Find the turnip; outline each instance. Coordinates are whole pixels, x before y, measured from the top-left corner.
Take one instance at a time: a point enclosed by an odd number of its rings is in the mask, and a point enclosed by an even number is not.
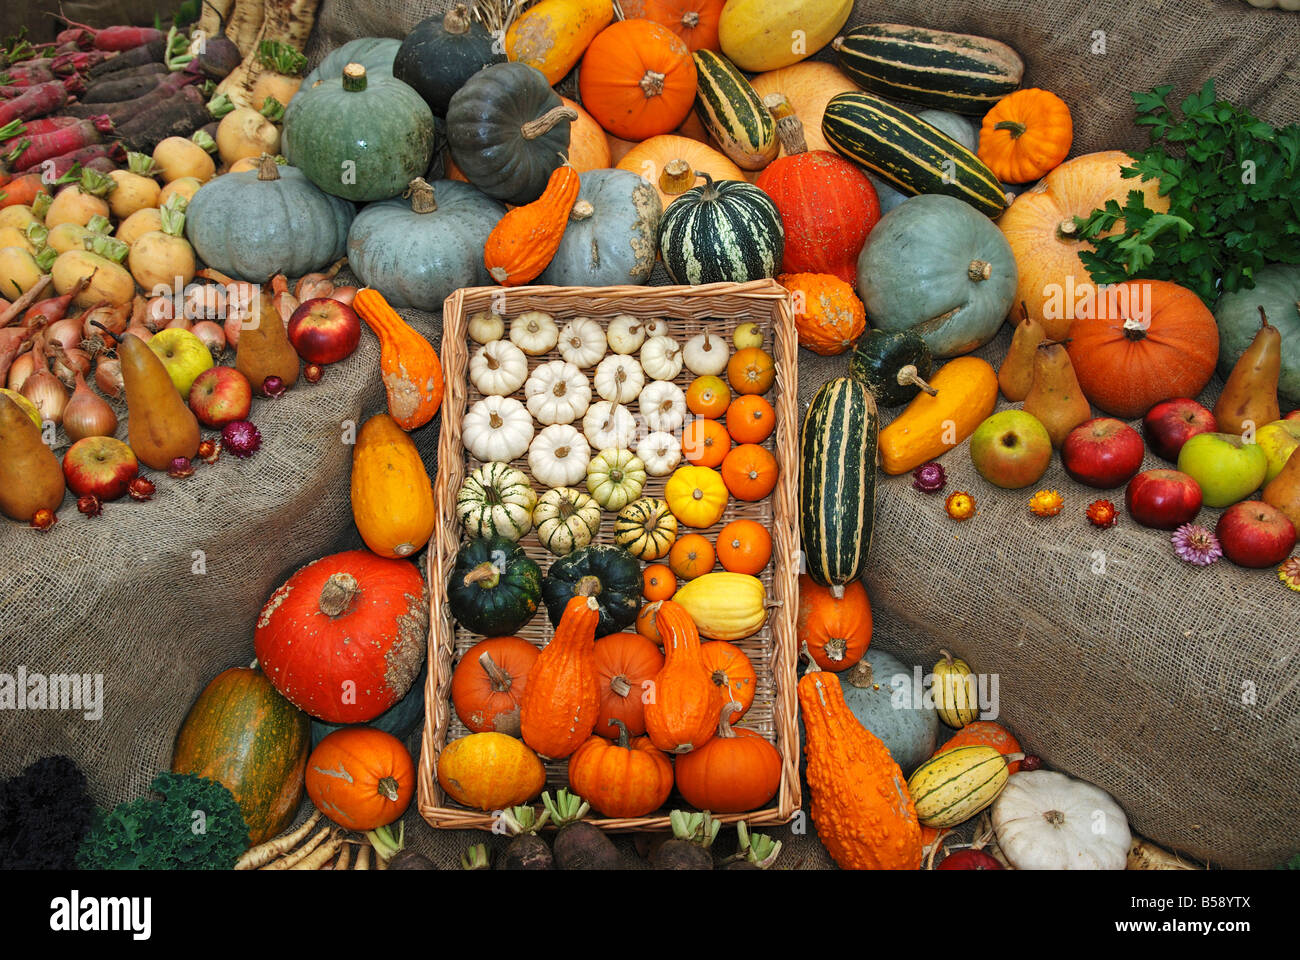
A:
[[[543,804],[551,819],[559,827],[552,845],[554,861],[557,868],[564,870],[604,870],[621,869],[622,857],[613,843],[605,833],[583,818],[590,808],[586,801],[565,789],[560,789],[553,801],[548,791],[542,794]]]
[[[17,227],[7,225],[0,228],[0,248],[9,247],[17,247],[23,249],[34,255],[37,251],[37,247],[27,235],[25,231]]]
[[[246,107],[237,107],[221,119],[216,138],[219,155],[222,161],[228,165],[247,157],[258,157],[263,153],[274,155],[280,151],[280,131],[276,125],[256,110]]]
[[[713,820],[707,811],[690,813],[679,810],[670,812],[670,821],[673,832],[673,839],[664,842],[655,853],[652,859],[652,866],[658,870],[713,870],[713,859],[709,850],[721,826],[721,822]]]
[[[175,198],[160,210],[161,229],[143,234],[131,244],[127,262],[131,273],[142,288],[149,292],[161,286],[179,290],[193,280],[197,266],[193,250],[183,235],[185,217],[183,211],[184,201]]]
[[[160,206],[161,187],[152,176],[153,160],[148,155],[134,152],[128,154],[128,169],[115,171],[109,175],[117,185],[107,198],[113,216],[121,220],[141,209]]]
[[[56,291],[61,294],[68,292],[82,279],[89,277],[90,281],[84,290],[73,298],[73,304],[86,308],[103,300],[114,305],[131,301],[135,293],[135,282],[130,273],[119,264],[129,248],[110,237],[96,236],[88,241],[92,250],[71,250],[57,256],[51,271]]]
[[[29,250],[19,247],[0,247],[0,295],[12,300],[18,298],[25,291],[38,282],[44,273],[35,257]]]
[[[156,165],[158,174],[166,184],[183,177],[193,177],[203,183],[215,176],[215,163],[204,149],[188,138],[177,136],[170,136],[158,143],[153,152],[153,159]]]
[[[84,239],[94,233],[83,225],[73,223],[63,223],[49,230],[46,239],[46,245],[60,254],[75,249],[84,249]]]
[[[73,223],[85,226],[95,215],[107,217],[111,212],[105,197],[114,187],[114,181],[104,174],[94,170],[84,170],[78,182],[65,187],[56,194],[44,219],[45,227],[52,229],[62,223]]]
[[[119,224],[115,237],[130,246],[143,235],[162,229],[162,220],[159,208],[146,208],[135,212]]]
[[[261,111],[268,96],[282,105],[287,105],[298,90],[302,81],[301,72],[308,62],[305,56],[287,44],[272,40],[264,40],[259,44],[258,59],[265,71],[258,75],[251,88],[250,102],[253,109]]]
[[[156,205],[160,207],[176,195],[182,196],[188,203],[203,183],[198,178],[191,176],[184,176],[171,181],[163,186]]]

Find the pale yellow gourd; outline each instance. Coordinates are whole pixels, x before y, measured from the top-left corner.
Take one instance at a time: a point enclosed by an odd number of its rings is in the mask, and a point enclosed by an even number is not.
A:
[[[810,57],[832,40],[846,23],[853,8],[853,0],[728,0],[719,20],[719,42],[723,53],[740,69],[751,72],[767,71],[790,65]]]
[[[759,579],[751,575],[727,572],[716,572],[707,574],[685,583],[674,595],[672,600],[687,610],[702,636],[714,640],[735,641],[751,636],[762,628],[767,618],[767,601],[764,586]]]

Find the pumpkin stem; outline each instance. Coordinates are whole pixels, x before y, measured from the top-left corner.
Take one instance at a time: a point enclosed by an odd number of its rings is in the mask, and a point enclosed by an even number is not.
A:
[[[1044,819],[1050,824],[1054,826],[1059,826],[1065,822],[1065,816],[1061,811],[1055,810],[1050,810],[1043,814]]]
[[[1131,318],[1124,320],[1122,329],[1126,338],[1131,341],[1140,341],[1146,338],[1147,334],[1147,324],[1142,321]]]
[[[593,575],[585,575],[579,579],[574,589],[574,595],[590,598],[598,596],[602,591],[601,583],[598,577]]]
[[[734,700],[730,700],[723,708],[720,713],[717,734],[718,737],[726,739],[736,738],[736,735],[730,724],[730,718],[733,712],[737,713],[743,710],[743,704]]]
[[[359,586],[354,576],[343,571],[331,575],[322,588],[318,601],[319,611],[332,618],[336,618],[346,612],[359,592]]]
[[[470,12],[467,6],[461,2],[450,8],[444,18],[442,25],[445,32],[451,35],[464,35],[470,28]]]
[[[345,92],[357,92],[364,91],[367,86],[367,77],[365,68],[362,64],[353,62],[346,65],[343,71],[342,80],[342,87]]]
[[[863,688],[875,686],[873,669],[869,661],[864,657],[846,674],[846,678],[850,684],[857,688]]]
[[[490,561],[485,561],[478,565],[466,575],[463,582],[465,586],[480,584],[482,589],[494,589],[500,582],[500,573],[494,563]]]
[[[968,269],[968,278],[974,282],[979,282],[987,280],[991,277],[992,266],[989,262],[977,259],[970,262]]]
[[[685,13],[681,20],[681,24],[688,28],[694,28],[699,25],[700,19],[698,12],[692,10]]]
[[[954,665],[954,658],[948,650],[941,648],[939,651],[950,668]]]
[[[492,690],[497,693],[506,693],[512,688],[513,677],[494,662],[489,652],[485,651],[480,656],[478,662],[492,682]]]
[[[617,725],[618,729],[617,745],[621,748],[628,749],[630,745],[630,737],[628,729],[624,722],[616,718],[611,718],[608,725]]]
[[[639,84],[645,95],[648,98],[661,95],[664,89],[665,74],[650,70],[647,70]]]
[[[665,193],[671,195],[679,195],[694,186],[696,175],[685,160],[679,158],[668,161],[662,168],[659,179],[659,188]]]
[[[403,195],[410,198],[413,211],[418,214],[427,214],[437,211],[437,203],[434,188],[427,180],[418,177],[411,181]]]
[[[594,213],[594,207],[588,200],[582,199],[575,202],[570,214],[570,219],[574,221],[581,221],[589,219]]]
[[[384,777],[379,780],[377,785],[379,794],[383,796],[391,802],[396,802],[399,796],[399,786],[397,781],[392,777]]]
[[[533,140],[545,134],[562,121],[575,121],[579,118],[577,113],[573,108],[561,105],[550,110],[541,116],[522,125],[521,130],[522,136],[527,140]]]
[[[280,179],[280,175],[278,169],[278,165],[273,156],[263,153],[259,159],[258,176],[258,181],[272,181]]]
[[[900,386],[915,385],[930,396],[937,396],[937,391],[918,375],[918,371],[915,365],[909,364],[899,369],[897,376],[897,381]]]
[[[996,124],[994,130],[1005,130],[1009,131],[1013,140],[1017,139],[1025,133],[1027,129],[1026,124],[1015,121],[1009,120],[1005,120]]]
[[[624,675],[619,675],[612,678],[609,685],[611,690],[619,697],[627,697],[631,690],[631,684]]]
[[[794,155],[807,152],[807,146],[802,123],[784,94],[777,92],[763,97],[763,104],[776,120],[776,131],[786,155]]]
[[[1057,238],[1061,240],[1075,240],[1079,239],[1078,232],[1078,226],[1073,218],[1068,218],[1061,221],[1058,225],[1056,231]]]

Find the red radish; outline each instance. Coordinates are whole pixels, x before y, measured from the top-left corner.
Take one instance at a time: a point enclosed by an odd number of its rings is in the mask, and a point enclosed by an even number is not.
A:
[[[80,278],[68,292],[60,296],[40,301],[28,308],[23,317],[23,325],[32,326],[42,316],[48,323],[53,324],[63,319],[67,312],[71,301],[90,284],[90,276]]]
[[[7,75],[12,82],[12,86],[33,86],[37,84],[53,81],[58,79],[50,68],[51,59],[29,61],[21,66],[8,68]]]
[[[942,870],[1001,870],[1005,868],[996,859],[980,850],[967,849],[950,854],[935,868]]]
[[[92,35],[95,49],[110,51],[126,51],[149,43],[159,39],[166,40],[166,33],[150,27],[112,26],[97,30],[86,25],[75,22],[61,14],[57,14],[58,19],[63,20],[71,28],[82,30]]]
[[[15,120],[0,130],[0,137],[7,138],[0,141],[0,152],[5,152],[17,145],[23,136],[35,136],[50,133],[79,123],[78,117],[54,116],[23,121]]]
[[[49,167],[44,167],[42,172],[57,180],[67,176],[78,164],[83,170],[92,169],[107,173],[127,163],[126,150],[120,142],[95,144],[51,158]]]
[[[106,51],[84,51],[76,49],[60,51],[52,60],[51,69],[56,75],[62,76],[72,72],[82,73],[97,64],[108,58]]]
[[[60,82],[49,82],[28,88],[26,92],[19,96],[0,103],[0,125],[4,125],[15,119],[26,119],[42,117],[56,112],[67,104],[70,91]]]
[[[107,115],[101,115],[81,120],[75,126],[40,135],[24,137],[20,145],[25,144],[14,163],[14,170],[25,171],[38,166],[44,161],[94,145],[101,144],[105,134],[113,132],[113,123]]]

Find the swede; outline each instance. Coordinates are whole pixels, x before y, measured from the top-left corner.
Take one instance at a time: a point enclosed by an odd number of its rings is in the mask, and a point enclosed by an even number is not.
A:
[[[0,247],[16,247],[28,250],[32,254],[37,253],[36,248],[23,230],[13,226],[2,226],[0,230]]]
[[[171,136],[158,143],[153,152],[153,158],[159,175],[165,184],[183,177],[193,177],[203,183],[215,176],[215,163],[204,149],[189,139],[178,136]]]
[[[109,217],[111,210],[104,196],[112,189],[113,181],[107,176],[95,170],[84,170],[80,182],[67,185],[56,194],[45,216],[45,226],[50,229],[64,223],[74,223],[84,226],[95,216]]]
[[[12,300],[18,297],[38,281],[44,273],[31,252],[25,248],[12,246],[0,248],[0,295]]]
[[[191,176],[183,176],[171,181],[162,187],[156,206],[161,206],[170,200],[172,196],[182,196],[188,203],[203,183],[198,178]]]
[[[0,227],[12,227],[24,232],[29,224],[42,222],[35,215],[30,206],[19,204],[0,209]]]
[[[193,280],[197,267],[193,250],[183,235],[185,217],[183,211],[184,201],[174,200],[160,210],[161,229],[143,234],[132,243],[127,261],[130,271],[142,288],[149,291],[162,287],[182,289]]]
[[[144,154],[133,152],[128,155],[128,170],[114,170],[108,175],[117,185],[107,198],[113,217],[124,219],[139,210],[160,205],[161,187],[151,174],[153,159]]]
[[[60,254],[74,249],[84,249],[84,239],[93,236],[94,232],[84,226],[74,223],[63,223],[49,230],[46,240],[46,245]]]
[[[90,278],[87,286],[73,297],[73,303],[84,308],[103,301],[113,304],[121,304],[131,301],[135,293],[135,282],[130,273],[114,260],[89,250],[70,250],[58,256],[51,271],[55,290],[61,295],[73,289],[81,278]],[[119,252],[110,238],[100,237],[91,242],[105,251]]]
[[[158,208],[145,208],[134,213],[119,224],[115,237],[130,246],[143,235],[162,229],[162,223],[161,214]]]

